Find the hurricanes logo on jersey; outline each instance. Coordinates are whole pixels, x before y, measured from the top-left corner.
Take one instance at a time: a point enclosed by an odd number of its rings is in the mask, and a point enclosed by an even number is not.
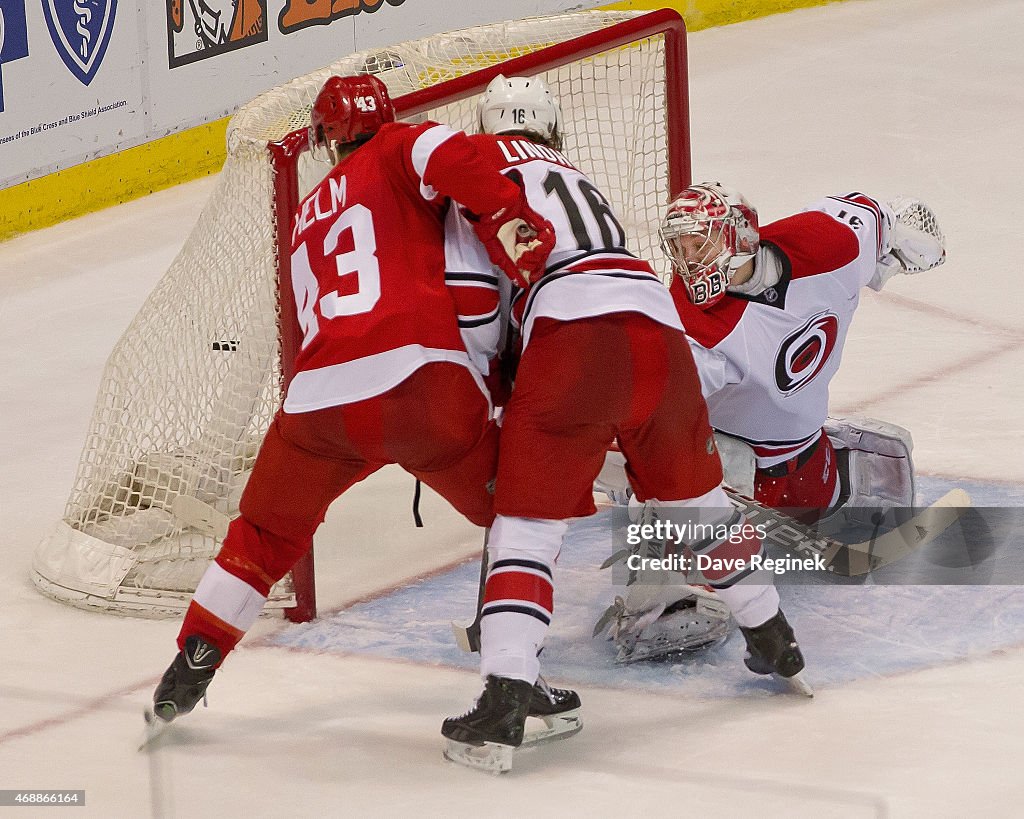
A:
[[[799,329],[789,335],[782,343],[776,358],[775,369],[776,385],[782,393],[787,395],[796,392],[807,384],[823,369],[836,345],[839,329],[839,320],[834,314],[825,312],[813,317]]]

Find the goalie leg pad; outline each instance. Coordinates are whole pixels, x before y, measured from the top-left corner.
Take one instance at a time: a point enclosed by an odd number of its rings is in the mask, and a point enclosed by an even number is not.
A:
[[[733,626],[729,608],[720,595],[703,587],[692,585],[686,573],[655,567],[647,568],[642,564],[632,571],[625,595],[616,597],[614,602],[602,616],[594,630],[595,636],[611,625],[610,636],[618,649],[616,663],[631,663],[709,647],[725,640]],[[707,508],[683,505],[692,521],[705,522],[731,519],[735,512],[723,494],[719,504],[729,508]],[[641,524],[652,526],[665,515],[669,516],[679,502],[649,501],[642,506]],[[638,545],[636,554],[644,558],[664,558],[668,553],[664,539],[652,538]],[[714,504],[721,490],[714,490],[702,499]],[[702,551],[712,549],[715,544],[710,542],[698,544]]]
[[[688,587],[689,594],[666,608],[664,613],[640,632],[617,631],[614,636],[618,651],[615,662],[625,664],[662,658],[685,652],[692,652],[713,647],[723,643],[735,626],[728,608],[715,594],[700,587]]]
[[[625,469],[626,459],[622,452],[617,450],[609,450],[606,455],[604,463],[594,485],[594,491],[604,493],[612,503],[619,505],[626,505],[633,494]]]
[[[915,495],[915,480],[912,456],[913,442],[909,431],[897,425],[871,418],[829,418],[825,425],[826,433],[837,450],[845,450],[845,457],[840,460],[840,469],[847,498],[844,507],[847,517],[859,522],[870,524],[875,523],[879,514],[885,514],[891,509],[913,507]]]
[[[755,466],[756,461],[754,452],[750,445],[743,441],[721,432],[714,432],[715,444],[721,458],[725,484],[742,494],[752,497],[754,493]]]

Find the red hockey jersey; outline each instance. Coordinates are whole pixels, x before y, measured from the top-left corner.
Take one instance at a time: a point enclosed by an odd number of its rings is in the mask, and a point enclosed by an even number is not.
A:
[[[463,133],[435,123],[413,125],[392,122],[330,172],[299,206],[292,231],[291,276],[302,341],[284,404],[284,412],[299,413],[362,400],[387,391],[427,362],[450,361],[465,365],[476,374],[462,341],[454,298],[445,281],[445,245],[443,225],[450,199],[455,199],[477,214],[488,214],[516,203],[521,193],[513,183],[497,174]]]

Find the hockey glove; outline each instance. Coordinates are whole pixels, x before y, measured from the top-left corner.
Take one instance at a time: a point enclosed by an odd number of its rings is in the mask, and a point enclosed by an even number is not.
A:
[[[503,270],[512,281],[524,288],[543,274],[547,258],[553,248],[555,240],[554,229],[550,222],[530,208],[524,193],[515,205],[504,208],[496,213],[478,218],[464,211],[493,263]]]
[[[912,274],[930,270],[942,264],[946,258],[945,239],[934,213],[928,206],[918,200],[904,197],[889,203],[895,215],[895,221],[892,225],[889,234],[888,252],[879,259],[875,274],[869,286],[879,291],[892,275],[899,273]]]

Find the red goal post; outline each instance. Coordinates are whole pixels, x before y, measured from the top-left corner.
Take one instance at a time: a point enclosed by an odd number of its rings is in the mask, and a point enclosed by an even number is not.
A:
[[[542,75],[563,106],[566,155],[595,181],[622,219],[630,248],[665,270],[656,232],[665,204],[691,181],[685,31],[681,17],[671,9],[652,12],[580,12],[473,27],[356,54],[270,91],[240,109],[228,129],[228,157],[217,186],[183,248],[112,352],[102,379],[93,419],[64,517],[36,549],[32,578],[41,592],[73,605],[141,616],[179,616],[220,544],[225,521],[234,514],[261,440],[287,386],[299,338],[288,268],[291,225],[300,198],[329,170],[308,154],[305,128],[310,107],[325,79],[332,74],[375,73],[388,85],[400,119],[421,116],[473,132],[476,124],[475,98],[495,75]],[[268,607],[283,608],[290,619],[303,622],[316,615],[312,553],[272,592]]]

